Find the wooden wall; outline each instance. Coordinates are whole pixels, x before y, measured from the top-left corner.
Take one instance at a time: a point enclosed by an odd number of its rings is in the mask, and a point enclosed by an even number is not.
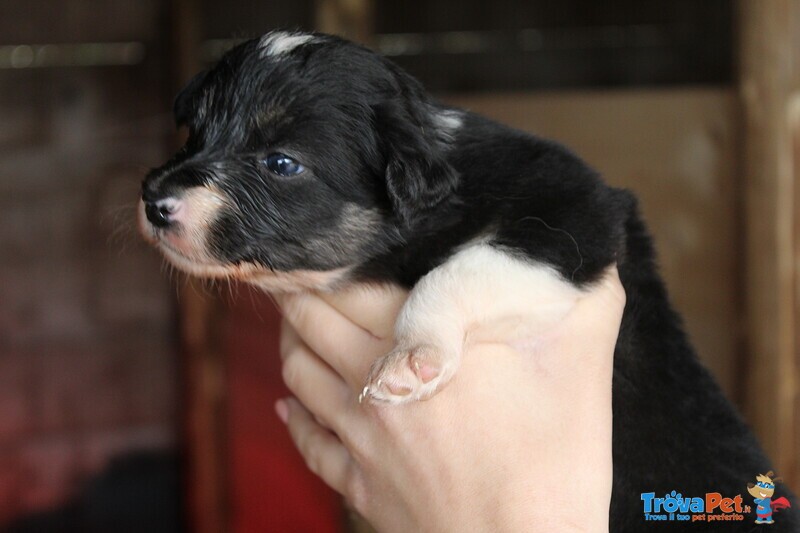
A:
[[[134,41],[145,53],[136,64],[0,69],[0,409],[0,528],[22,515],[47,512],[70,501],[117,456],[135,451],[176,448],[176,376],[172,290],[160,270],[161,258],[136,235],[134,207],[144,169],[165,158],[164,136],[172,124],[161,82],[160,41],[161,5],[157,0],[92,2],[65,0],[44,2],[4,2],[0,9],[0,45]],[[168,501],[177,502],[177,495],[167,494]]]
[[[800,234],[797,227],[800,222],[800,48],[800,0],[740,0],[739,5],[740,35],[739,43],[740,67],[739,93],[743,112],[743,161],[744,245],[745,283],[743,287],[748,310],[746,326],[748,343],[745,367],[748,377],[746,391],[746,414],[773,460],[780,475],[793,482],[796,490],[800,484]]]

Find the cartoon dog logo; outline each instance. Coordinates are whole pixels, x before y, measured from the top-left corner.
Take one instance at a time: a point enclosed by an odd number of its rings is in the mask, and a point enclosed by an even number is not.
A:
[[[754,497],[754,501],[756,505],[756,524],[773,524],[774,520],[772,517],[774,511],[791,507],[789,500],[783,497],[772,500],[776,483],[783,480],[774,476],[774,472],[770,471],[765,474],[756,475],[757,484],[749,483],[747,485],[749,494]]]

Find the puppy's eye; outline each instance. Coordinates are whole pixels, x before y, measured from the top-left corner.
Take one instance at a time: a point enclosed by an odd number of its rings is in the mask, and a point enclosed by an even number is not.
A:
[[[304,166],[287,155],[280,153],[274,153],[269,155],[263,161],[269,170],[277,175],[286,177],[298,175],[305,170]]]

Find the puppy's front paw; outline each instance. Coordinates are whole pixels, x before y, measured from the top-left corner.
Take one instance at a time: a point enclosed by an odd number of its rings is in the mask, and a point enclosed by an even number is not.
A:
[[[459,361],[459,354],[447,351],[439,347],[425,344],[406,348],[401,345],[385,356],[378,359],[373,365],[362,396],[373,400],[397,404],[428,398],[435,394],[437,390],[449,381],[457,369]]]

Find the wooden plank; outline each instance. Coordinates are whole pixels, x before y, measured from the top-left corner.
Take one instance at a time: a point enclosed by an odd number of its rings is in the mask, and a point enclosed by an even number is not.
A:
[[[219,323],[220,302],[214,292],[207,289],[203,281],[187,276],[180,288],[179,315],[180,322],[182,401],[184,444],[187,460],[184,482],[187,500],[187,518],[190,530],[200,533],[221,533],[229,530],[229,492],[227,488],[225,393],[225,370],[219,333],[214,325]],[[177,93],[189,79],[203,68],[199,61],[200,27],[201,10],[196,0],[172,0],[170,4],[173,70],[174,76],[170,81],[173,94]],[[183,143],[183,139],[175,138],[176,147]]]
[[[800,483],[799,459],[800,433],[798,389],[800,366],[798,359],[798,284],[797,255],[800,248],[796,229],[798,198],[796,187],[798,149],[795,145],[798,127],[797,92],[800,87],[798,67],[798,33],[800,29],[800,0],[740,0],[739,5],[740,49],[740,92],[744,115],[744,188],[746,215],[746,286],[748,317],[748,345],[750,356],[746,370],[748,381],[746,402],[748,417],[774,462],[776,471],[797,488]]]
[[[701,357],[712,370],[730,398],[739,403],[741,378],[737,370],[742,348],[742,307],[740,295],[741,276],[738,267],[736,159],[738,122],[735,93],[724,89],[576,92],[541,94],[495,94],[475,96],[447,96],[447,101],[473,110],[518,128],[563,142],[600,171],[610,184],[632,189],[639,197],[645,218],[655,238],[661,267],[675,305],[685,319],[688,331]]]
[[[315,30],[338,35],[363,44],[370,43],[374,32],[373,23],[373,14],[374,8],[372,0],[316,0],[315,7]]]
[[[184,477],[184,486],[187,497],[187,518],[192,530],[201,533],[219,533],[229,530],[227,478],[225,406],[226,402],[225,379],[225,365],[219,340],[219,334],[214,325],[219,320],[219,303],[216,297],[210,296],[199,280],[187,278],[180,288],[180,317],[182,400],[184,447],[188,459]]]

